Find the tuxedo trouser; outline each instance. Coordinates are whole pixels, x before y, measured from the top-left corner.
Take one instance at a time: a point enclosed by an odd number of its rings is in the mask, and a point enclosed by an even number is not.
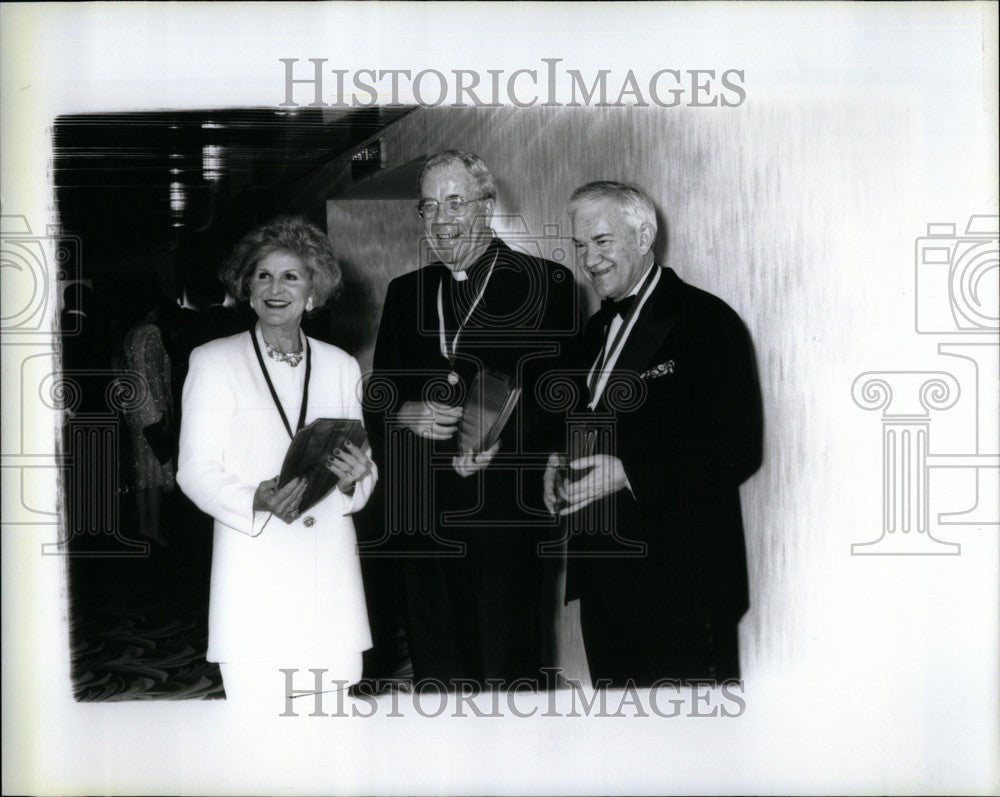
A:
[[[466,558],[430,557],[403,562],[407,638],[416,681],[435,679],[451,689],[454,679],[468,679],[482,685],[486,679],[499,679],[507,683],[523,677],[537,683],[541,661],[540,617],[541,611],[541,564],[536,558],[497,564],[481,564]]]
[[[611,686],[624,687],[629,681],[636,686],[650,686],[660,680],[692,680],[721,682],[740,678],[737,620],[721,618],[682,622],[670,622],[637,609],[624,619],[620,610],[612,613],[598,597],[584,596],[580,602],[582,632],[592,683],[597,686],[599,680],[606,679]]]

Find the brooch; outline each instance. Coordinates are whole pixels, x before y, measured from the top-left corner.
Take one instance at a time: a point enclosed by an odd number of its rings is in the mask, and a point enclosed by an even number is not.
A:
[[[675,370],[675,362],[671,359],[652,368],[640,374],[640,379],[650,379],[659,377],[668,374],[673,374]]]
[[[310,515],[303,519],[303,525],[308,528],[311,528],[316,522],[314,517]]]

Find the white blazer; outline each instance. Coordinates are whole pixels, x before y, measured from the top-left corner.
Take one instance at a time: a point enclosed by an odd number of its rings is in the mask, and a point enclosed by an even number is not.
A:
[[[353,521],[349,515],[365,506],[377,477],[375,470],[357,483],[353,497],[336,490],[289,525],[267,513],[253,512],[253,497],[259,483],[277,476],[290,440],[259,366],[249,331],[209,342],[193,350],[184,387],[177,483],[201,510],[215,518],[209,618],[208,660],[238,663],[316,662],[317,666],[370,648],[371,641]],[[312,361],[306,424],[320,417],[363,418],[360,403],[361,375],[357,360],[335,346],[309,339]],[[284,409],[293,428],[298,418],[298,407]]]

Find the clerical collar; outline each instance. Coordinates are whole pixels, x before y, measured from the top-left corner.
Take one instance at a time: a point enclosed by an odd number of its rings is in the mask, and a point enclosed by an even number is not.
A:
[[[484,263],[489,262],[487,257],[492,249],[495,245],[497,238],[495,232],[491,231],[491,241],[483,252],[468,269],[456,271],[450,270],[451,278],[457,282],[464,282],[470,278],[470,273],[475,271]]]

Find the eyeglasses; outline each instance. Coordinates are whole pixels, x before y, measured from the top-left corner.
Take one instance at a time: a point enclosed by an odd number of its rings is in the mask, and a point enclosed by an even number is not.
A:
[[[460,218],[466,216],[469,211],[469,205],[487,198],[483,197],[467,200],[459,196],[450,196],[441,203],[435,200],[426,199],[419,202],[417,206],[417,212],[423,219],[430,219],[436,217],[439,207],[443,207],[446,214],[454,218]]]

